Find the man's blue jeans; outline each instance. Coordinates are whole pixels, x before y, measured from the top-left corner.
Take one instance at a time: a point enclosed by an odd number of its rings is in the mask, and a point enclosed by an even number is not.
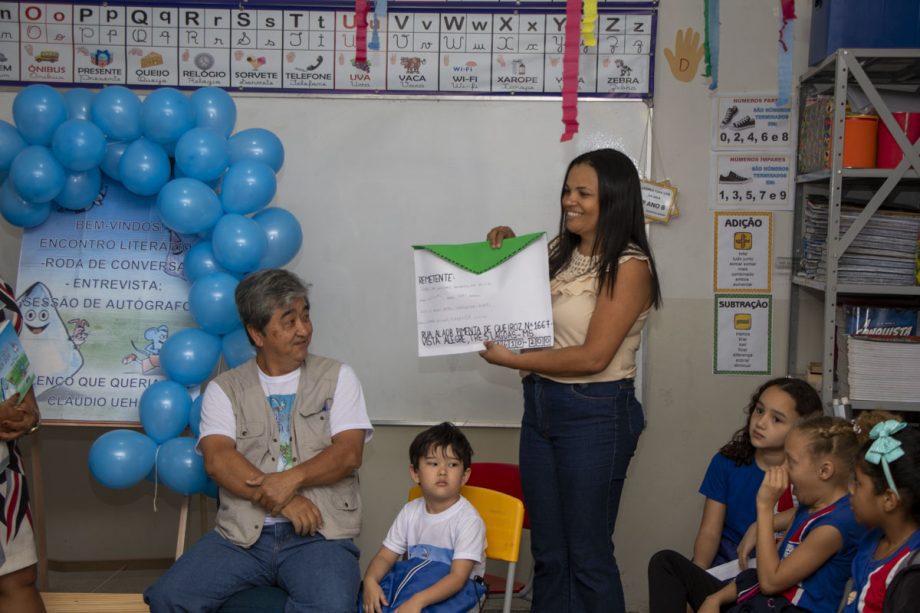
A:
[[[190,549],[153,585],[146,590],[144,596],[153,613],[214,611],[233,594],[252,587],[277,585],[289,594],[285,612],[352,613],[356,610],[356,601],[360,578],[358,549],[350,539],[327,540],[320,535],[301,537],[294,532],[291,523],[285,523],[264,526],[259,538],[251,548],[247,549],[235,545],[212,530]]]
[[[530,516],[532,548],[535,564],[533,613],[623,613],[626,608],[612,540],[621,494],[629,463],[645,424],[644,413],[635,396],[633,380],[583,384],[563,384],[535,375],[524,378],[524,404],[520,448],[520,467],[525,503]]]

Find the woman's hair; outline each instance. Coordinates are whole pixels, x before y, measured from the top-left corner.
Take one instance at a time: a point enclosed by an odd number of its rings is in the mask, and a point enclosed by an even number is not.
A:
[[[661,301],[657,271],[645,231],[645,224],[639,177],[634,164],[627,155],[613,149],[599,149],[579,155],[569,165],[566,171],[565,181],[573,167],[584,164],[594,168],[598,178],[599,215],[595,241],[591,254],[599,257],[598,267],[599,279],[598,291],[605,290],[612,295],[618,267],[618,260],[630,243],[634,243],[648,258],[651,274],[651,297],[653,305],[657,308]],[[549,259],[549,270],[551,278],[564,269],[580,242],[580,237],[566,229],[566,214],[563,209],[560,216],[559,233],[553,244]]]
[[[890,436],[900,442],[900,449],[904,452],[902,456],[888,464],[889,469],[900,499],[907,513],[916,521],[920,522],[920,430],[913,426],[909,426]],[[872,479],[875,493],[882,494],[890,487],[886,479],[882,465],[872,463],[866,460],[866,453],[874,441],[869,438],[870,432],[876,424],[889,420],[901,421],[900,417],[884,411],[872,411],[861,414],[855,423],[858,438],[861,444],[857,461],[858,468]]]
[[[807,417],[796,424],[795,429],[809,437],[808,450],[813,458],[818,458],[830,456],[839,461],[840,474],[845,475],[848,480],[855,467],[860,445],[853,424],[841,418],[820,414]]]
[[[762,395],[767,389],[775,386],[790,396],[795,401],[795,410],[799,417],[803,417],[822,411],[822,402],[816,391],[810,384],[803,380],[789,377],[782,377],[769,380],[760,386],[754,393],[746,409],[747,420],[744,427],[736,431],[731,440],[720,449],[720,454],[732,460],[739,466],[749,464],[754,460],[755,450],[750,439],[750,423],[756,406]]]

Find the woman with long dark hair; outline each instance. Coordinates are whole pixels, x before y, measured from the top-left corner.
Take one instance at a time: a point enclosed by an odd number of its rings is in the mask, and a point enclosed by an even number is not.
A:
[[[533,612],[624,612],[625,604],[612,538],[627,468],[645,424],[644,411],[635,396],[636,356],[641,331],[652,308],[660,305],[659,279],[646,236],[639,178],[633,162],[620,151],[601,149],[578,156],[569,164],[561,193],[561,215],[558,235],[550,244],[549,264],[554,324],[553,348],[517,354],[492,341],[480,355],[491,363],[528,372],[523,381],[524,405],[520,446],[520,461],[525,503],[531,518],[532,551],[535,562]],[[494,227],[486,237],[494,247],[515,234],[509,227]]]

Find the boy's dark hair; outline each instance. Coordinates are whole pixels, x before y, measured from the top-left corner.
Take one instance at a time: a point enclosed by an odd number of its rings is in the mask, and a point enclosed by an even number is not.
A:
[[[473,451],[469,441],[459,428],[449,422],[444,422],[440,424],[427,429],[418,434],[410,445],[409,454],[411,463],[414,469],[418,470],[421,461],[430,451],[438,449],[451,450],[463,464],[464,470],[470,467]]]
[[[751,464],[754,460],[755,450],[752,444],[749,431],[751,419],[753,412],[763,393],[769,388],[775,386],[793,398],[798,416],[803,417],[814,413],[821,412],[823,408],[821,400],[815,389],[810,384],[803,380],[790,377],[779,377],[767,381],[758,388],[752,396],[749,404],[746,409],[747,420],[744,427],[735,432],[731,440],[720,449],[720,454],[733,461],[738,466]]]

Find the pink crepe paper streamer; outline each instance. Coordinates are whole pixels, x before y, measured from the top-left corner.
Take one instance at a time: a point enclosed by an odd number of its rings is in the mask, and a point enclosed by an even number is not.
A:
[[[566,12],[565,45],[563,60],[562,107],[562,121],[566,128],[560,139],[561,143],[571,140],[578,131],[579,125],[577,119],[578,80],[581,32],[581,0],[567,0]]]
[[[779,32],[779,42],[782,47],[784,52],[789,50],[784,38],[784,32],[788,23],[796,19],[794,0],[780,0],[783,19],[782,26]]]
[[[356,0],[355,16],[356,39],[355,64],[367,64],[367,10],[368,12],[367,0]]]

